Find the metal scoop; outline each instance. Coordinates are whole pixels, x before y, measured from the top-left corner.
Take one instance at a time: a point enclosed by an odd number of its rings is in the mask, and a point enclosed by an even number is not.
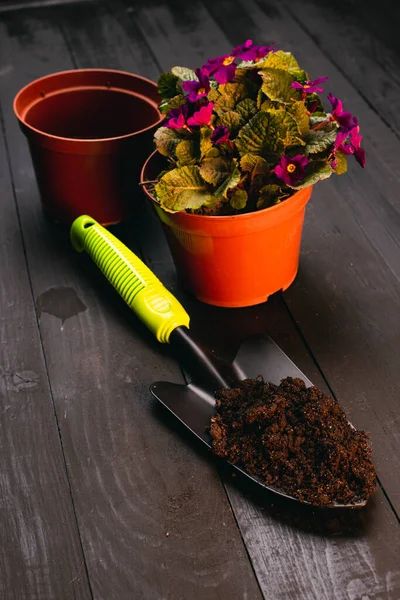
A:
[[[114,236],[89,216],[84,215],[75,220],[71,228],[71,240],[75,250],[87,252],[128,305],[153,333],[160,342],[171,344],[180,363],[190,374],[191,382],[188,386],[165,382],[154,382],[150,388],[153,395],[161,403],[211,450],[211,437],[207,430],[215,411],[215,390],[236,387],[243,379],[261,376],[267,381],[277,384],[285,377],[301,378],[308,387],[313,385],[275,343],[268,337],[253,337],[243,343],[232,364],[220,359],[193,339],[189,330],[190,319],[184,308],[140,259]],[[305,504],[277,487],[267,486],[257,477],[230,463],[232,467],[259,485],[277,495]],[[334,503],[335,508],[358,508],[367,504],[365,499],[352,504]]]

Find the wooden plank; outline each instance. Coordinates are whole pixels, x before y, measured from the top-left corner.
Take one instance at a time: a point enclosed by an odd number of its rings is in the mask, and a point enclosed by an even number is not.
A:
[[[397,409],[399,361],[396,346],[400,325],[396,316],[399,296],[399,248],[398,235],[400,223],[399,209],[395,204],[397,175],[390,174],[383,161],[390,160],[390,152],[398,152],[400,148],[398,140],[370,109],[332,64],[325,58],[311,40],[285,10],[274,4],[263,3],[262,8],[254,2],[237,7],[239,25],[231,31],[230,43],[236,43],[242,33],[242,24],[253,38],[264,40],[265,31],[270,31],[278,46],[292,51],[313,77],[329,73],[331,88],[341,97],[348,98],[350,107],[365,125],[363,129],[368,159],[367,169],[363,171],[353,164],[345,176],[332,178],[316,187],[305,222],[301,270],[296,284],[284,295],[330,384],[358,426],[371,432],[377,466],[383,484],[398,511],[400,504],[400,481],[392,476],[393,470],[400,467]],[[223,26],[224,2],[215,6],[207,2],[209,9]],[[383,406],[380,400],[380,393],[386,398]]]
[[[44,219],[40,210],[25,142],[18,133],[11,113],[5,116],[11,157],[34,291],[42,308],[40,323],[70,476],[73,494],[94,597],[107,599],[158,598],[260,598],[260,593],[236,524],[214,466],[196,445],[190,445],[153,403],[148,391],[149,384],[156,379],[181,380],[179,368],[157,344],[88,262],[74,254],[65,235]],[[1,35],[1,53],[12,67],[0,89],[2,103],[8,106],[14,93],[26,81],[47,72],[70,67],[70,58],[57,26],[61,24],[69,37],[69,12],[64,9],[51,12],[25,13],[22,20],[10,16]],[[118,26],[100,6],[98,12],[81,4],[73,9],[80,13],[81,29],[74,20],[74,35],[86,40],[79,49],[85,62],[83,49],[95,40],[107,66],[109,44],[118,45],[124,37],[122,31],[115,40],[107,40],[105,22],[117,32]],[[118,235],[135,249],[130,223],[118,229]],[[75,309],[71,310],[71,294],[75,294]],[[72,288],[66,302],[65,288]]]
[[[0,437],[1,457],[0,480],[0,545],[1,549],[0,572],[0,597],[9,600],[26,598],[46,600],[55,599],[91,599],[91,595],[65,468],[65,464],[43,355],[15,205],[2,129],[0,129],[0,274]]]
[[[364,512],[354,515],[319,516],[308,512],[300,518],[300,511],[283,508],[275,503],[256,502],[248,494],[246,502],[242,495],[243,491],[229,485],[228,493],[263,592],[266,598],[348,598],[369,597],[396,598],[400,590],[397,556],[400,540],[395,518],[382,493],[378,491],[376,498]],[[247,2],[229,23],[225,15],[232,14],[230,2],[210,2],[205,3],[218,25],[204,11],[204,7],[195,2],[187,6],[177,2],[172,6],[142,6],[136,9],[134,17],[164,68],[177,64],[187,64],[186,55],[190,57],[190,66],[198,66],[209,55],[216,55],[260,31],[259,43],[268,42],[261,35],[261,31],[272,30],[275,39],[278,32],[283,36],[285,23],[275,11],[272,24],[254,5]],[[252,333],[260,332],[269,333],[318,386],[325,388],[324,381],[311,359],[280,298],[276,296],[263,306],[231,311],[210,307],[185,299],[192,316],[192,328],[206,344],[231,357],[239,340]],[[142,230],[142,248],[150,264],[153,253],[152,241],[157,227],[149,225],[148,231]],[[206,31],[223,43],[214,52],[206,35]],[[196,29],[178,27],[175,23],[187,23],[196,23]],[[161,278],[163,266],[157,253],[155,264]],[[351,411],[352,418],[359,425],[360,411]],[[347,397],[339,394],[339,400],[349,408]],[[352,215],[345,214],[350,223],[355,227]],[[314,217],[311,222],[316,228],[319,224]],[[203,33],[197,36],[197,28]],[[331,360],[337,356],[331,352]],[[370,425],[371,414],[366,421]]]
[[[397,45],[398,39],[399,8],[392,2],[390,9],[384,4],[374,2],[364,3],[362,11],[356,2],[343,0],[333,3],[308,0],[306,1],[286,3],[287,8],[319,47],[360,93],[368,104],[399,137],[400,133],[399,99],[400,89],[400,79],[398,75],[400,66],[400,58]],[[341,43],[337,43],[340,38]]]

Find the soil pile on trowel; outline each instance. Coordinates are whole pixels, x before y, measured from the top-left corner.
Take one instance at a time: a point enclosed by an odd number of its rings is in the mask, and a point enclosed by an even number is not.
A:
[[[275,487],[300,500],[319,506],[328,507],[335,503],[355,503],[361,499],[366,499],[374,492],[376,481],[375,471],[371,458],[371,450],[366,432],[355,430],[349,423],[344,412],[335,400],[315,387],[307,388],[302,380],[288,377],[281,381],[280,385],[264,382],[261,378],[244,380],[239,388],[219,390],[216,394],[216,413],[211,422],[210,432],[213,440],[212,446],[215,453],[261,479],[266,485]]]

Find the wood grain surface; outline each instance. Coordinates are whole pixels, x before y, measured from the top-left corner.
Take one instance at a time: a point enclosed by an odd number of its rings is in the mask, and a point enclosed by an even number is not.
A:
[[[65,464],[39,332],[11,181],[2,127],[0,133],[0,400],[0,544],[1,548],[0,571],[0,598],[7,600],[34,598],[46,600],[62,598],[87,600],[91,595],[68,481],[66,475]]]
[[[0,17],[0,101],[21,231],[11,202],[0,208],[26,246],[28,274],[20,238],[12,253],[2,249],[12,268],[20,262],[27,283],[13,328],[1,330],[6,341],[3,362],[24,357],[24,348],[12,338],[17,328],[38,333],[31,293],[35,297],[46,364],[39,352],[35,372],[43,369],[47,387],[34,388],[40,403],[51,408],[57,452],[48,451],[46,477],[69,484],[71,493],[44,499],[45,482],[29,499],[39,515],[44,511],[55,562],[65,553],[71,561],[86,561],[91,590],[83,573],[76,597],[110,600],[140,599],[255,598],[302,600],[397,600],[400,596],[398,512],[400,508],[399,469],[399,275],[398,132],[381,111],[384,101],[375,82],[382,81],[395,107],[395,81],[388,88],[382,66],[386,53],[390,61],[398,51],[371,27],[344,17],[334,32],[341,6],[326,13],[309,1],[280,3],[269,0],[139,1],[117,0],[2,13]],[[329,74],[329,86],[359,118],[367,152],[367,169],[351,168],[348,174],[316,186],[306,217],[299,276],[291,289],[254,308],[226,310],[201,304],[181,290],[159,221],[137,192],[138,213],[134,220],[113,229],[117,236],[139,253],[191,312],[193,332],[220,355],[232,359],[241,341],[253,333],[269,334],[317,386],[333,392],[356,426],[370,431],[380,484],[374,498],[363,511],[317,511],[283,502],[249,487],[213,460],[152,400],[147,388],[154,379],[182,381],[181,371],[166,348],[158,345],[85,257],[73,255],[66,231],[57,228],[42,215],[27,146],[12,113],[12,98],[21,86],[40,75],[74,67],[104,67],[136,72],[156,80],[160,72],[178,64],[195,67],[248,38],[292,50],[313,78]],[[31,576],[22,556],[15,519],[0,519],[6,547],[14,548],[7,565],[9,580],[22,573],[20,588],[6,587],[9,598],[69,598],[67,563],[51,596],[27,586]],[[29,434],[24,447],[25,425],[12,421],[20,453],[28,450]],[[13,464],[8,441],[4,472],[19,478],[22,466]],[[1,281],[7,294],[22,284],[9,274]],[[381,44],[375,59],[363,51],[369,39]],[[29,522],[30,506],[22,497],[19,508],[25,524]],[[10,198],[10,180],[6,170],[0,184]],[[51,569],[44,581],[56,583],[57,570]],[[62,510],[63,522],[55,524],[51,516]],[[31,462],[41,460],[40,448],[31,453]],[[358,72],[372,64],[366,80]],[[333,56],[333,44],[340,37],[340,50]],[[41,428],[46,417],[34,413]],[[65,459],[63,464],[57,421]]]

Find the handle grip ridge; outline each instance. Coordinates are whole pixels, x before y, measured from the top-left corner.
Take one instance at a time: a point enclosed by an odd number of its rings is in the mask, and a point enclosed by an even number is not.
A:
[[[169,341],[170,334],[178,327],[183,326],[189,328],[190,317],[180,303],[165,287],[146,265],[130,250],[112,234],[89,216],[84,215],[77,218],[72,225],[70,235],[71,241],[75,249],[80,252],[84,250],[88,253],[126,303],[146,325],[159,341],[165,343]]]

